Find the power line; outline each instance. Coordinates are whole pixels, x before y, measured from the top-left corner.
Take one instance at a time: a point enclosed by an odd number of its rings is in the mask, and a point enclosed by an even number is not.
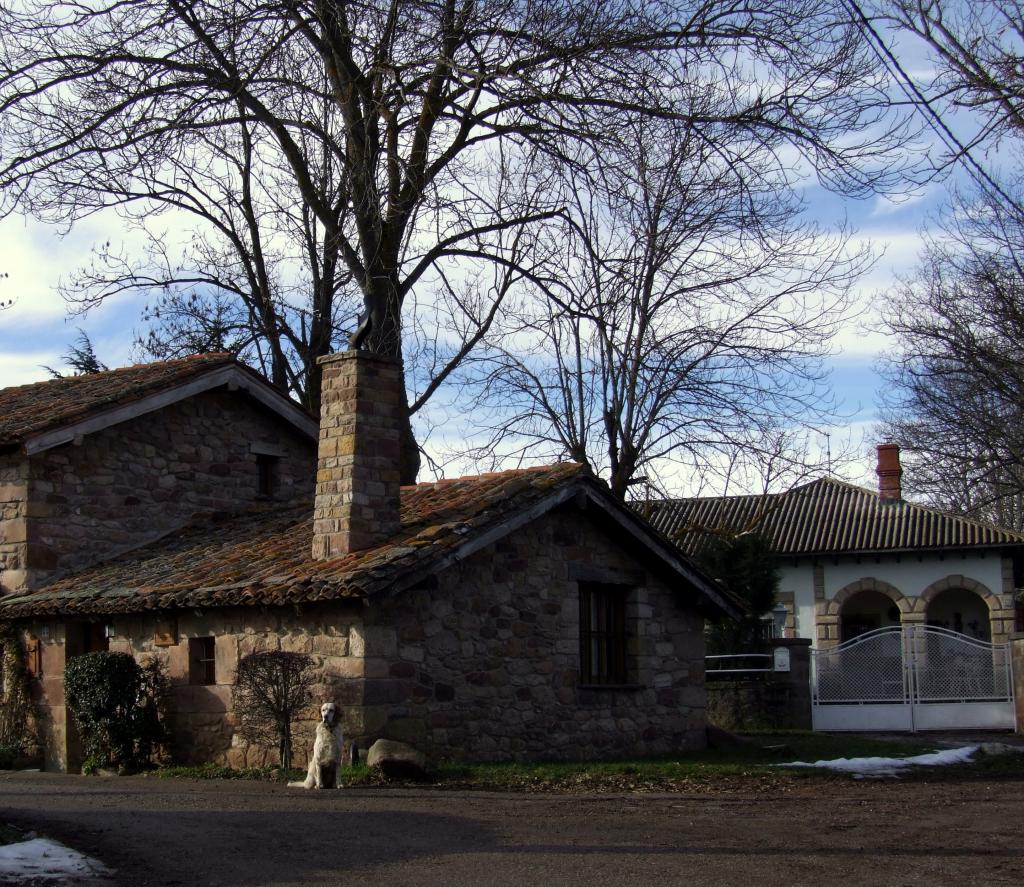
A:
[[[990,188],[1010,204],[1018,214],[1024,215],[1024,207],[1002,188],[972,155],[969,147],[960,141],[933,106],[931,100],[920,90],[892,52],[856,0],[845,0],[857,21],[858,26],[867,38],[872,50],[890,73],[895,75],[902,91],[914,105],[925,109],[925,117],[929,125],[953,154],[954,161],[962,157],[974,171]]]

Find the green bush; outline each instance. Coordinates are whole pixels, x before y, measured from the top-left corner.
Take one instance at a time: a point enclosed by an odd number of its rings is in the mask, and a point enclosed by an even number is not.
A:
[[[734,536],[718,536],[710,538],[697,556],[700,566],[728,589],[747,606],[748,612],[736,620],[724,619],[708,625],[705,634],[708,655],[766,652],[769,648],[762,616],[770,612],[774,606],[780,577],[780,572],[769,541],[754,531]]]
[[[149,764],[155,752],[164,740],[164,732],[158,713],[158,705],[144,671],[130,654],[115,652],[97,652],[76,657],[67,664],[65,671],[66,700],[78,726],[86,756],[82,772],[92,772],[101,767],[116,768],[123,771],[136,770]]]

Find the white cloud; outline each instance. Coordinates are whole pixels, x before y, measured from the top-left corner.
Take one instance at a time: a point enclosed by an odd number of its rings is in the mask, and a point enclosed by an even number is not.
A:
[[[70,233],[63,235],[54,227],[19,217],[10,217],[0,221],[0,270],[8,275],[1,284],[4,297],[16,300],[5,316],[5,323],[35,323],[64,317],[68,306],[55,290],[62,277],[88,261],[93,245],[109,236],[111,220],[98,217],[81,223]]]
[[[89,261],[93,246],[108,239],[130,240],[120,219],[111,210],[81,222],[69,233],[63,234],[55,227],[18,217],[0,220],[0,272],[8,275],[0,280],[0,300],[13,300],[13,304],[0,314],[0,387],[24,384],[49,378],[43,364],[59,369],[63,363],[61,356],[76,337],[76,328],[82,328],[90,335],[100,359],[114,368],[128,362],[132,328],[138,317],[138,302],[130,297],[114,299],[84,315],[68,316],[68,306],[56,290],[61,279]]]
[[[44,380],[51,377],[43,366],[47,365],[57,369],[61,363],[60,354],[62,349],[56,348],[52,350],[40,350],[18,353],[0,352],[0,387],[12,387]]]
[[[919,190],[893,195],[878,195],[873,202],[870,216],[876,218],[886,218],[898,213],[904,212],[932,199],[937,188],[933,186],[917,189]]]

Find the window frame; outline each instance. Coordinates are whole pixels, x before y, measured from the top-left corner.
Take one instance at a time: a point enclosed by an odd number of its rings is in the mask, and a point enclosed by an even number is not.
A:
[[[580,630],[580,681],[582,686],[603,687],[629,685],[629,668],[627,648],[629,638],[627,608],[629,586],[595,582],[579,582]]]
[[[189,667],[189,684],[193,686],[215,686],[217,682],[216,677],[216,641],[214,636],[196,636],[188,639]]]

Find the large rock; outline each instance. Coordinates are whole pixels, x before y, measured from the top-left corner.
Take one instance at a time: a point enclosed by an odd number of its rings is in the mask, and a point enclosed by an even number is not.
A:
[[[410,779],[420,781],[430,780],[432,774],[424,754],[408,744],[394,740],[378,739],[369,749],[366,760],[367,766],[373,769],[379,769],[382,774],[390,779]]]

